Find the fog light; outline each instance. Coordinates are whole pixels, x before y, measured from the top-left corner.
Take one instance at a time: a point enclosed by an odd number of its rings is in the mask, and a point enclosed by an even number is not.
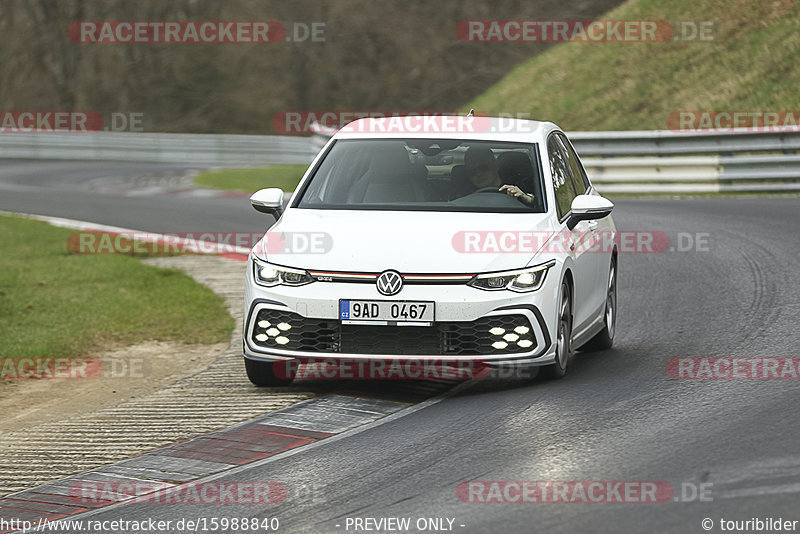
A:
[[[267,330],[266,333],[269,336],[276,336],[280,334],[280,331],[276,328],[271,328]]]
[[[275,339],[275,340],[278,344],[283,345],[289,343],[289,339],[287,337],[283,336],[280,336]]]
[[[503,341],[497,341],[492,344],[492,347],[496,349],[505,349],[508,345],[509,344]]]
[[[517,333],[522,335],[526,334],[530,331],[529,327],[525,326],[518,326],[513,330]]]
[[[255,339],[260,342],[263,342],[267,340],[268,338],[268,336],[264,334],[259,334],[255,336]]]
[[[505,333],[505,329],[497,327],[491,328],[489,332],[494,335],[501,335]]]
[[[526,348],[532,346],[533,342],[531,340],[527,339],[524,339],[517,342],[517,344],[521,347]]]
[[[503,336],[503,339],[508,342],[513,342],[518,340],[519,339],[519,335],[512,333],[510,333]]]
[[[291,327],[291,325],[285,322],[284,322],[277,324],[277,328],[282,331],[286,331],[290,329]]]
[[[265,320],[262,320],[257,323],[257,325],[258,327],[263,328],[267,328],[271,326],[271,324],[270,322]]]

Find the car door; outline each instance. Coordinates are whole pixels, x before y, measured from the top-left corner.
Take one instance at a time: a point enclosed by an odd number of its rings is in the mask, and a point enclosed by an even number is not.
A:
[[[591,231],[586,221],[579,222],[571,231],[566,224],[567,216],[570,210],[572,202],[577,195],[572,175],[567,147],[568,143],[555,131],[548,138],[547,146],[556,204],[561,231],[567,234],[567,238],[562,240],[566,247],[565,251],[573,260],[574,293],[573,298],[573,332],[577,332],[584,328],[593,317],[593,300],[596,283],[596,268],[595,255],[590,249]]]
[[[590,241],[587,245],[590,249],[587,261],[592,265],[595,283],[589,290],[587,297],[590,318],[596,317],[604,310],[606,295],[607,280],[611,257],[611,250],[604,250],[604,243],[602,234],[605,227],[602,220],[592,220],[579,223],[578,227],[584,227],[589,233],[588,237]],[[573,184],[577,194],[585,194],[590,186],[585,170],[571,144],[563,133],[558,134],[567,153]]]

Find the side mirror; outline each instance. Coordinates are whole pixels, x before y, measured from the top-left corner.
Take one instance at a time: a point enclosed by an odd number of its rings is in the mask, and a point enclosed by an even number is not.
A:
[[[612,202],[602,196],[594,195],[577,195],[574,199],[571,205],[569,216],[566,222],[568,228],[572,230],[580,221],[601,219],[609,215],[612,211],[614,206]]]
[[[283,209],[283,201],[284,193],[282,189],[278,188],[262,189],[256,192],[250,197],[250,201],[253,208],[260,212],[270,214],[274,216],[276,220],[281,216]]]

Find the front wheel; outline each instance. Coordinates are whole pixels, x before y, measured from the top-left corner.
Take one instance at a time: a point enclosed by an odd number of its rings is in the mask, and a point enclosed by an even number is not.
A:
[[[559,303],[559,310],[556,341],[556,362],[542,368],[542,373],[545,378],[550,378],[554,379],[561,378],[565,375],[571,354],[572,317],[571,308],[571,293],[570,288],[567,282],[563,280],[561,290],[561,295]]]
[[[617,311],[617,270],[616,259],[611,264],[607,287],[607,295],[604,314],[604,324],[603,329],[590,340],[581,348],[582,350],[593,351],[605,350],[611,348],[614,340]]]
[[[284,362],[267,362],[249,359],[244,357],[245,365],[248,378],[254,385],[261,387],[273,387],[290,385],[294,378],[294,374],[290,372],[291,367]]]

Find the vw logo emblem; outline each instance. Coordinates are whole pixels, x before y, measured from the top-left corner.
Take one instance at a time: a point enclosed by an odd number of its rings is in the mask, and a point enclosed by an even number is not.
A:
[[[401,275],[396,271],[388,270],[381,273],[378,277],[376,283],[378,291],[382,294],[388,296],[397,294],[402,288],[403,283]]]

